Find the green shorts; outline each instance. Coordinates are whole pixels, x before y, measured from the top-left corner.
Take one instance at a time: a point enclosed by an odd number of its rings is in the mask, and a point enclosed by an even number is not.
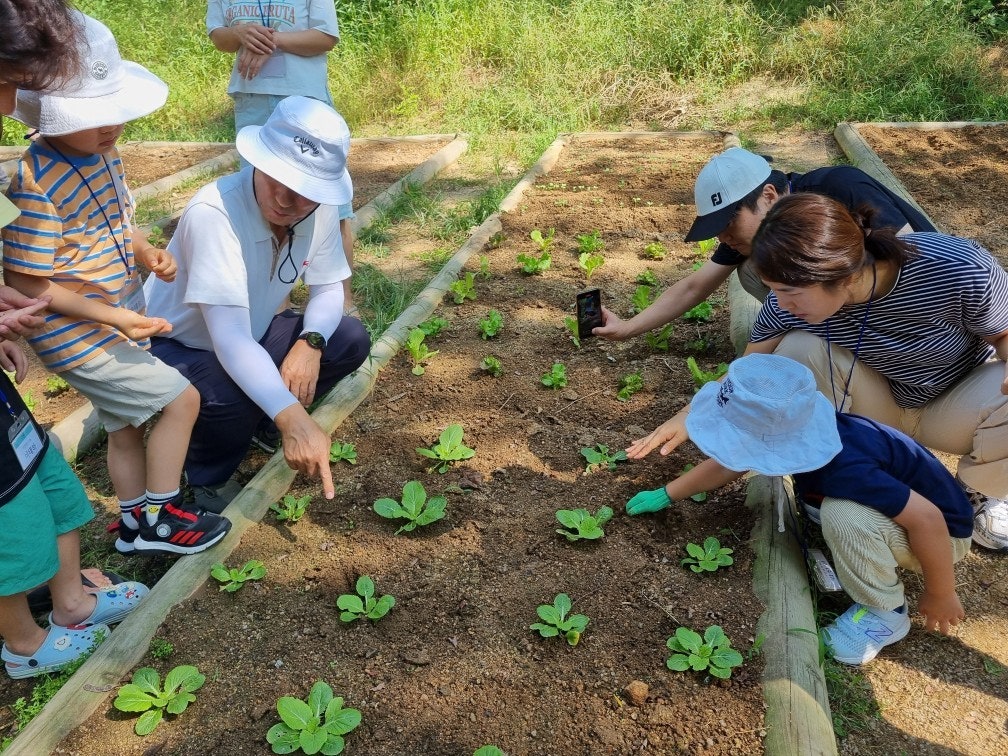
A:
[[[62,456],[55,444],[50,444],[32,480],[11,500],[0,508],[0,596],[10,596],[32,589],[53,577],[60,567],[56,540],[57,536],[73,531],[93,519],[94,511],[81,483]]]

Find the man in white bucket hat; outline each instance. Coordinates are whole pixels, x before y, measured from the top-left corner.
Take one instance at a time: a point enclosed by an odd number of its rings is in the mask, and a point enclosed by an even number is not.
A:
[[[970,551],[973,510],[960,485],[931,453],[901,432],[860,416],[836,413],[828,399],[817,391],[812,371],[797,362],[777,355],[752,354],[733,361],[723,382],[708,382],[695,396],[685,424],[690,438],[709,458],[662,488],[637,493],[626,505],[630,515],[660,511],[677,500],[720,487],[751,470],[767,476],[793,475],[796,489],[813,519],[821,521],[823,536],[834,557],[841,586],[856,603],[826,628],[827,644],[836,660],[859,665],[873,659],[883,647],[904,638],[910,627],[903,585],[897,574],[897,566],[923,572],[924,588],[917,606],[926,627],[947,634],[965,615],[955,589],[953,565]],[[665,441],[662,427],[627,448],[628,458],[641,459]]]
[[[326,498],[335,495],[328,459],[330,439],[308,415],[306,408],[365,361],[371,340],[359,320],[343,315],[343,280],[351,275],[341,242],[338,206],[352,199],[352,183],[346,167],[351,135],[342,117],[326,104],[296,95],[282,100],[264,125],[242,128],[235,145],[250,165],[201,189],[186,207],[168,249],[178,258],[178,277],[172,286],[151,278],[145,287],[149,311],[172,322],[174,330],[155,339],[151,351],[188,376],[203,399],[185,463],[186,474],[200,507],[220,512],[235,488],[227,483],[247,451],[251,437],[264,417],[274,422],[282,438],[285,458],[290,467],[319,478]],[[309,287],[309,301],[302,316],[288,309],[277,314],[301,277]]]

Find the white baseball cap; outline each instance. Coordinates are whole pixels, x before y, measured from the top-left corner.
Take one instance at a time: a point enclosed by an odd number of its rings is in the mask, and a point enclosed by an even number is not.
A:
[[[755,189],[764,185],[769,181],[772,169],[766,159],[740,147],[732,147],[715,156],[703,167],[696,180],[694,192],[697,215],[684,240],[688,242],[710,239],[721,233],[732,220],[742,199]]]
[[[71,80],[51,92],[18,91],[16,106],[13,117],[45,135],[58,136],[93,128],[122,124],[149,114],[164,106],[168,93],[168,85],[141,65],[122,60],[115,38],[106,26],[90,16],[79,14],[78,19],[83,25],[84,48],[80,52],[82,66]]]
[[[753,470],[766,476],[779,476],[817,470],[827,463],[842,450],[833,404],[817,389],[812,372],[804,365],[786,357],[769,354],[752,354],[732,361],[724,381],[706,383],[694,397],[686,422],[689,437],[702,452],[730,470],[739,471]]]
[[[305,96],[291,96],[280,101],[264,125],[245,126],[237,135],[236,146],[239,154],[252,165],[283,185],[311,201],[326,205],[341,205],[351,201],[353,194],[352,180],[346,168],[350,145],[350,131],[343,118],[327,104]]]

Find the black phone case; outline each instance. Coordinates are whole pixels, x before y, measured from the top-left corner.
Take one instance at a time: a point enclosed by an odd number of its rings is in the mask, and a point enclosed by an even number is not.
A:
[[[596,289],[578,294],[576,300],[578,332],[578,338],[584,338],[592,336],[592,328],[603,325],[600,290]]]

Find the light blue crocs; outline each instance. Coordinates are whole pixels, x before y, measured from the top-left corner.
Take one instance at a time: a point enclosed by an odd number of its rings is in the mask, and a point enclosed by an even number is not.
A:
[[[79,659],[89,653],[99,641],[98,636],[107,637],[111,630],[106,624],[96,624],[88,627],[75,626],[68,628],[56,626],[50,627],[46,639],[36,652],[29,656],[22,656],[9,651],[5,643],[0,650],[0,656],[5,664],[5,669],[11,678],[18,679],[30,677],[56,671]]]
[[[150,591],[146,586],[138,582],[128,581],[110,587],[94,594],[97,600],[96,607],[90,615],[75,626],[80,627],[101,624],[113,624],[120,621],[134,609]],[[53,620],[51,612],[48,619],[51,626],[60,627]]]

